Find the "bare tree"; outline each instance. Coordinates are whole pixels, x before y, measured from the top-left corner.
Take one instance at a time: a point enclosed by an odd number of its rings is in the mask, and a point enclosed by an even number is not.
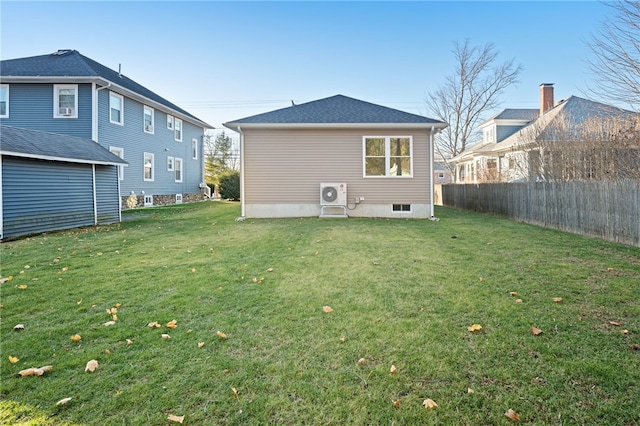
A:
[[[520,155],[517,166],[519,175],[531,180],[548,181],[591,181],[640,179],[640,118],[632,115],[621,115],[614,117],[603,117],[595,116],[589,117],[577,125],[565,116],[558,117],[543,128],[536,129],[535,124],[523,131],[521,143],[513,149],[527,155]]]
[[[436,137],[436,150],[444,158],[450,158],[464,151],[473,140],[477,128],[481,121],[483,113],[497,106],[499,96],[505,88],[518,82],[518,78],[522,70],[522,65],[515,65],[513,59],[502,63],[498,63],[498,54],[492,42],[482,46],[471,46],[468,38],[464,43],[454,42],[454,47],[452,51],[456,61],[456,66],[452,75],[447,77],[444,84],[433,92],[427,94],[426,104],[430,112],[434,117],[450,125]]]
[[[613,12],[613,16],[607,17],[602,23],[597,33],[591,36],[591,40],[588,44],[594,55],[593,59],[588,60],[589,67],[596,76],[595,87],[589,88],[598,98],[626,104],[637,110],[640,105],[640,1],[618,0],[606,4]]]

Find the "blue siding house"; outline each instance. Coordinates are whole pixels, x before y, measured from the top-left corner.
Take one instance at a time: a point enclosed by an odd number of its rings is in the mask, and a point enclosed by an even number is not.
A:
[[[1,125],[0,130],[0,240],[31,234],[77,227],[114,223],[121,221],[118,170],[127,163],[90,139]]]
[[[123,209],[128,206],[133,195],[136,206],[162,205],[203,199],[208,188],[204,183],[204,165],[203,138],[205,130],[212,127],[188,112],[127,77],[73,50],[60,50],[51,54],[0,61],[0,124],[9,126],[90,139],[127,162],[129,167],[120,166],[118,170],[119,190]]]

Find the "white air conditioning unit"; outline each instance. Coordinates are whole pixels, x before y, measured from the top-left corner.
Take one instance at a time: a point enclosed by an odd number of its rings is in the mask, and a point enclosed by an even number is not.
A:
[[[346,206],[347,202],[347,183],[320,183],[320,204],[323,206]]]
[[[66,107],[63,107],[59,108],[59,115],[66,116],[71,116],[73,112],[73,108]]]
[[[152,125],[149,125],[145,126],[145,131],[148,132],[153,132],[154,130],[153,126]]]

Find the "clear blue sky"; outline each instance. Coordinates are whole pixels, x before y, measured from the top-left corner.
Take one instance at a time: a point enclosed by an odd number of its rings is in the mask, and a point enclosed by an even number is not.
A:
[[[468,38],[474,46],[494,42],[501,60],[513,59],[524,67],[520,83],[501,96],[501,108],[538,108],[540,83],[555,83],[555,100],[574,95],[587,97],[591,76],[585,61],[590,53],[585,44],[609,11],[604,4],[593,1],[490,2],[486,1],[330,2],[108,1],[37,2],[2,0],[0,4],[0,58],[7,59],[47,54],[60,49],[73,49],[115,70],[121,65],[124,74],[219,129],[224,122],[292,105],[291,100],[300,103],[340,94],[426,116],[425,94],[438,87],[453,70],[452,42]]]

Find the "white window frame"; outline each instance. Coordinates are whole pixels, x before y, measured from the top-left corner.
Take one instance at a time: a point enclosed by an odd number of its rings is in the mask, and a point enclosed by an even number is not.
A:
[[[174,168],[175,160],[173,156],[167,156],[167,171],[174,171]]]
[[[182,204],[183,200],[183,198],[182,194],[175,194],[175,204]]]
[[[153,195],[143,195],[143,204],[145,207],[149,207],[153,206],[154,202],[153,204],[154,198],[153,200]]]
[[[154,168],[155,156],[153,153],[144,152],[143,155],[143,180],[146,181],[154,181],[155,177],[155,172]],[[150,173],[151,177],[147,178],[145,173],[146,167],[146,162],[147,156],[150,156],[151,162],[151,166]]]
[[[182,142],[183,138],[183,125],[182,127],[183,122],[181,119],[175,118],[174,119],[174,140],[180,142]]]
[[[0,84],[0,91],[4,91],[5,95],[5,113],[3,114],[0,113],[0,117],[3,118],[8,118],[9,116],[9,85],[7,84]]]
[[[109,121],[110,123],[119,125],[123,126],[124,124],[124,97],[116,92],[110,91],[109,96]],[[112,116],[111,112],[113,108],[112,103],[112,98],[116,98],[120,100],[120,121],[116,121],[112,120]]]
[[[173,131],[174,127],[174,117],[171,115],[167,114],[167,129]]]
[[[193,160],[197,160],[198,158],[198,140],[195,138],[193,138],[192,141],[191,152],[192,150],[192,158]]]
[[[150,107],[146,105],[143,105],[143,129],[145,133],[154,134],[154,120],[155,122],[154,115],[154,108]],[[151,119],[150,121],[150,125],[146,125],[146,121],[147,111],[149,114]]]
[[[183,182],[184,168],[184,162],[182,158],[175,157],[174,174],[175,182],[179,182],[177,183]],[[178,175],[179,172],[179,177]]]
[[[398,178],[402,179],[413,178],[414,165],[413,162],[414,155],[413,154],[413,137],[408,135],[393,135],[389,136],[373,135],[363,136],[362,151],[362,156],[363,178]],[[399,138],[404,138],[409,139],[409,146],[410,174],[405,176],[399,176],[390,174],[391,165],[390,164],[390,160],[393,156],[390,151],[391,139],[396,139]],[[366,145],[367,139],[384,139],[385,143],[385,175],[366,175]]]
[[[112,146],[110,146],[109,149],[110,152],[122,159],[124,159],[124,149],[120,147]],[[124,166],[122,165],[118,165],[118,177],[120,181],[124,180]]]
[[[78,117],[78,84],[54,84],[53,111],[53,117],[58,118],[69,119]],[[73,89],[74,91],[74,105],[70,114],[61,114],[60,99],[60,90]]]

